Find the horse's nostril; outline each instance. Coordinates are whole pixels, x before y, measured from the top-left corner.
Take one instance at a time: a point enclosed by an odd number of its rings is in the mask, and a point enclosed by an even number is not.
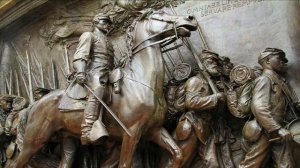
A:
[[[193,20],[194,18],[194,16],[189,16],[187,17],[189,20]]]

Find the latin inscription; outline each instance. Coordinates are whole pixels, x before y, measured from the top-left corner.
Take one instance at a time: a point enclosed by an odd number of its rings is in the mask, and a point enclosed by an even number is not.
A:
[[[208,4],[195,6],[187,9],[187,11],[186,9],[187,14],[192,15],[201,13],[201,15],[199,16],[203,17],[214,14],[221,13],[228,11],[229,11],[246,6],[247,6],[264,1],[265,0],[221,0],[219,1],[214,1]]]

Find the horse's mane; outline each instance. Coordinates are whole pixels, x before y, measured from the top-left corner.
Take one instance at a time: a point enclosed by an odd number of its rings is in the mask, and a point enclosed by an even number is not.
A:
[[[144,11],[141,15],[134,19],[131,25],[127,28],[126,33],[126,43],[129,55],[129,58],[133,57],[132,56],[132,51],[134,46],[133,45],[133,40],[135,39],[133,39],[136,25],[138,21],[140,21],[144,19],[148,16],[153,13],[153,9],[149,8],[148,10]]]

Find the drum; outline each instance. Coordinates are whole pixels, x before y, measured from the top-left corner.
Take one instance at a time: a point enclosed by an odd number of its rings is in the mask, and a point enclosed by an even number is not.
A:
[[[300,144],[300,118],[298,118],[294,120],[287,125],[287,129],[290,130],[290,131],[293,136],[293,141],[294,141],[299,144]]]

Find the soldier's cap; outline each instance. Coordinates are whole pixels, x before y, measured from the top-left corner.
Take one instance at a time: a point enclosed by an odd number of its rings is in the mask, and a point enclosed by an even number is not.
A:
[[[261,64],[264,59],[270,56],[273,56],[278,55],[282,57],[285,63],[289,62],[288,61],[286,57],[285,56],[285,52],[283,50],[275,48],[267,48],[259,55],[258,59],[258,63]]]
[[[231,61],[229,57],[225,56],[220,56],[220,60],[223,62],[225,62],[229,63]]]
[[[96,23],[100,21],[101,20],[105,20],[109,22],[110,23],[112,23],[111,18],[108,16],[102,13],[98,13],[100,14],[95,15],[93,19],[93,22],[97,22]]]
[[[34,92],[35,94],[42,93],[46,93],[46,94],[50,92],[52,90],[50,89],[45,88],[39,87],[35,89]]]
[[[5,100],[6,101],[13,102],[13,99],[17,96],[11,95],[1,95],[0,98],[0,100]]]
[[[213,58],[217,60],[220,60],[219,56],[220,55],[214,52],[206,49],[205,49],[203,50],[202,51],[201,55],[200,55],[202,60],[210,58]]]

